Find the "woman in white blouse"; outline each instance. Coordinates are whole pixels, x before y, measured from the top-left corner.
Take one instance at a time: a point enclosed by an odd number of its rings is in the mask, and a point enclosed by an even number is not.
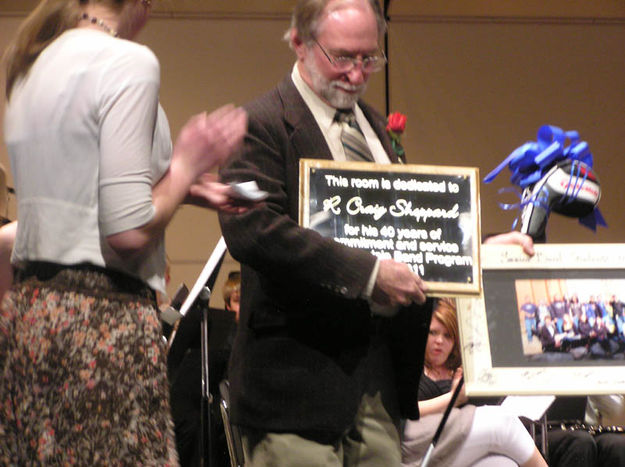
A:
[[[224,161],[239,146],[247,126],[245,111],[229,106],[190,118],[172,147],[167,120],[158,102],[160,75],[158,60],[149,49],[132,41],[148,20],[151,0],[42,0],[21,26],[7,52],[7,99],[5,134],[17,196],[19,220],[12,259],[17,275],[0,312],[0,461],[1,465],[52,464],[173,465],[177,463],[169,413],[165,361],[154,291],[164,291],[164,230],[181,201],[197,197],[202,205],[237,211],[225,188],[204,174]]]

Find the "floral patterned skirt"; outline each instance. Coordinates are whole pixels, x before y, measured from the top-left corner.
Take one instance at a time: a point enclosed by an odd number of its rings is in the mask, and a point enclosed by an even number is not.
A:
[[[163,342],[152,290],[135,280],[94,268],[61,268],[33,267],[34,273],[20,275],[3,302],[0,311],[0,465],[83,465],[174,466],[178,464],[169,407],[166,371],[166,348]]]

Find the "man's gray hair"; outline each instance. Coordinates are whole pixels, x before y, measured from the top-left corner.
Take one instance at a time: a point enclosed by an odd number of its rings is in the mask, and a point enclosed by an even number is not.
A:
[[[327,5],[331,0],[298,0],[294,9],[291,20],[291,24],[284,36],[284,40],[290,43],[290,32],[295,29],[301,41],[306,44],[313,43],[319,32],[319,25],[321,21]],[[338,0],[335,10],[350,4],[366,2],[370,6],[374,13],[378,28],[378,37],[381,38],[384,34],[386,30],[386,22],[384,17],[378,0]]]

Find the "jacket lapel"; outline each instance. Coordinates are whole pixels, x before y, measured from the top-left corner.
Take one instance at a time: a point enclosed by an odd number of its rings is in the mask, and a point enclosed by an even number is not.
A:
[[[288,75],[278,86],[278,91],[281,98],[284,110],[284,119],[290,135],[290,140],[299,158],[333,159],[332,155],[324,137],[314,117],[297,90],[290,77]]]

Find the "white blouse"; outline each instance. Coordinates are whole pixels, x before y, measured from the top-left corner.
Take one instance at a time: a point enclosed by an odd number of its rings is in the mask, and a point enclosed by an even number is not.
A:
[[[108,245],[106,236],[139,227],[149,222],[154,215],[151,193],[152,186],[164,175],[170,162],[172,146],[168,122],[158,102],[160,71],[158,60],[147,47],[91,29],[72,29],[65,32],[43,51],[24,78],[16,83],[6,107],[5,134],[18,201],[18,230],[11,262],[17,265],[26,261],[46,261],[69,265],[85,262],[126,272],[140,278],[157,290],[164,291],[164,235],[157,243],[156,247],[133,260],[132,264],[120,258]]]

